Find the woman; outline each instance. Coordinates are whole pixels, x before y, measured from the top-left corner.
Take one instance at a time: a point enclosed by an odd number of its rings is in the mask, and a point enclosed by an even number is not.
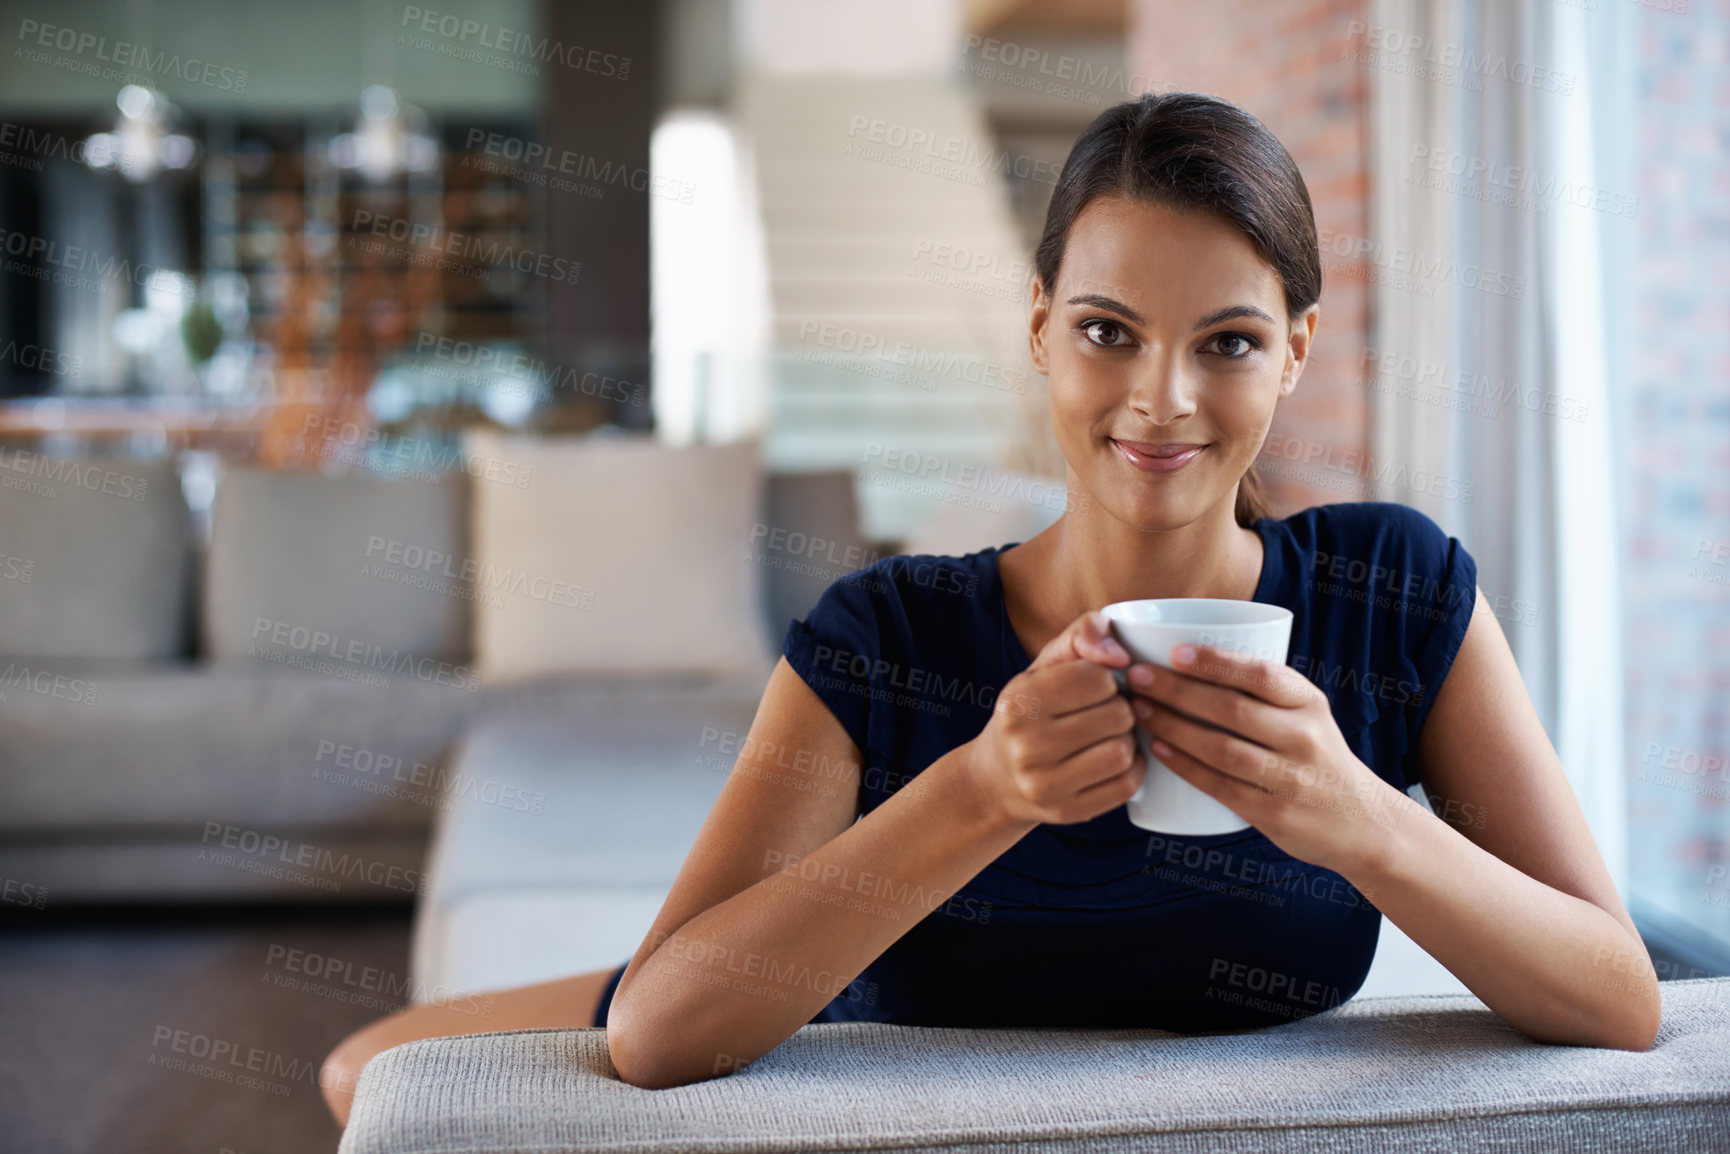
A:
[[[1070,511],[1033,539],[958,557],[887,558],[831,586],[805,621],[794,621],[744,748],[796,751],[807,763],[850,767],[844,789],[800,790],[740,758],[645,942],[625,967],[499,993],[487,1029],[603,1025],[618,1074],[639,1087],[675,1086],[736,1070],[812,1021],[877,1020],[936,1025],[1146,1026],[1192,1032],[1252,1028],[1294,1020],[1349,999],[1364,981],[1384,913],[1511,1024],[1539,1041],[1646,1050],[1660,1024],[1656,981],[1461,545],[1416,511],[1382,502],[1328,504],[1279,520],[1267,515],[1253,466],[1278,401],[1297,386],[1317,329],[1321,276],[1311,202],[1295,163],[1260,123],[1223,100],[1174,92],[1109,108],[1076,143],[1055,189],[1037,256],[1028,339],[1067,468]],[[1236,662],[1203,646],[1174,672],[1131,662],[1095,611],[1113,601],[1161,597],[1226,597],[1283,604],[1295,612],[1289,663]],[[1133,827],[1124,808],[1147,770],[1133,739],[1139,725],[1172,770],[1252,823],[1241,833],[1181,839]],[[365,1028],[336,1049],[328,1082],[346,1086],[372,1053],[409,1039],[474,1030],[472,1017],[426,1005]],[[1436,814],[1404,792],[1420,780]]]

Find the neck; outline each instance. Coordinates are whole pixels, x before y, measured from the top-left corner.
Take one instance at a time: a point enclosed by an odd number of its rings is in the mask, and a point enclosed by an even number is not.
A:
[[[1226,502],[1186,525],[1167,530],[1141,530],[1112,517],[1096,505],[1086,514],[1067,513],[1047,531],[1053,593],[1072,610],[1071,616],[1118,601],[1161,598],[1216,598],[1245,600],[1253,598],[1263,563],[1263,549],[1257,531],[1237,525],[1232,504]]]

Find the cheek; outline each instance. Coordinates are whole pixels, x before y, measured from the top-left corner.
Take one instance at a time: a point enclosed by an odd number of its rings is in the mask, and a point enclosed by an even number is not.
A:
[[[1091,380],[1075,370],[1061,374],[1053,373],[1050,378],[1049,399],[1053,430],[1060,444],[1089,437],[1094,427],[1107,418],[1120,399],[1113,392],[1109,382]]]
[[[1089,355],[1067,338],[1054,345],[1048,345],[1048,357],[1050,388],[1053,399],[1072,411],[1095,409],[1109,409],[1113,404],[1121,401],[1126,390],[1124,366],[1111,364],[1111,359]]]
[[[1275,404],[1279,399],[1278,391],[1282,368],[1281,364],[1263,360],[1260,364],[1217,370],[1205,376],[1206,401],[1202,403],[1221,429],[1239,432],[1254,431],[1260,423],[1270,419]]]

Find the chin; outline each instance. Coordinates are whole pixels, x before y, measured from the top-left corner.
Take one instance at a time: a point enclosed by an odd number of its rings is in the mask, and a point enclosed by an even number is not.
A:
[[[1116,487],[1102,502],[1096,495],[1096,501],[1117,520],[1138,529],[1146,531],[1160,531],[1178,528],[1193,522],[1199,515],[1202,505],[1185,494],[1154,495],[1145,491],[1128,491],[1123,487]]]

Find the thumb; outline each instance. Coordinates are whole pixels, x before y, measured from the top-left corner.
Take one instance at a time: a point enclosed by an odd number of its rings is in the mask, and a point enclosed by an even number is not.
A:
[[[1130,655],[1111,634],[1109,622],[1102,610],[1096,610],[1083,614],[1043,647],[1028,668],[1039,668],[1071,661],[1084,660],[1114,668],[1130,665]]]

